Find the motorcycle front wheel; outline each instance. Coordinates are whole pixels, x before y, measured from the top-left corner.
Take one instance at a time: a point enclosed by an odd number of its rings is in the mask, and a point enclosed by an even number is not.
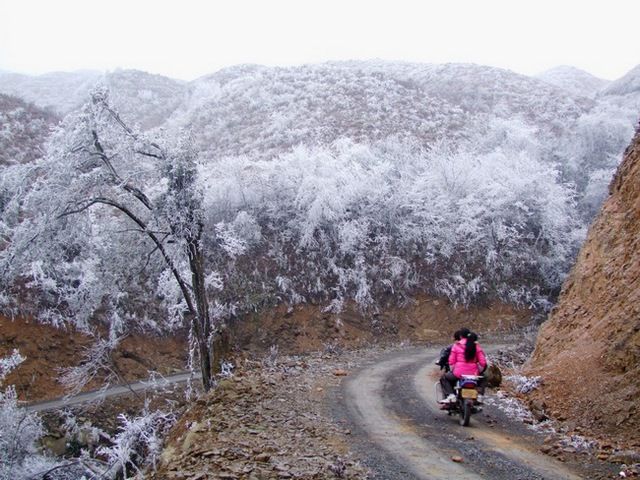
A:
[[[473,404],[473,399],[463,399],[460,411],[460,419],[459,421],[460,425],[465,427],[469,425],[470,421]]]

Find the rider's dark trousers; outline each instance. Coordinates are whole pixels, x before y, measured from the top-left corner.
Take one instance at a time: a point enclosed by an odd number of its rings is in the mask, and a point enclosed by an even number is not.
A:
[[[444,398],[451,394],[454,394],[454,387],[458,379],[451,371],[449,371],[442,375],[440,379],[440,382]]]
[[[449,394],[455,394],[454,388],[456,383],[458,379],[450,370],[440,377],[440,382],[442,389],[443,394],[445,399]],[[486,386],[486,378],[481,374],[478,384],[478,392],[484,395]]]

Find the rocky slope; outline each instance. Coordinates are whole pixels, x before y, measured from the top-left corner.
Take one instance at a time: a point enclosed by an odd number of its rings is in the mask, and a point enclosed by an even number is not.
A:
[[[221,381],[216,389],[200,397],[174,427],[170,433],[157,470],[147,477],[151,479],[203,479],[208,478],[256,480],[263,479],[324,479],[339,478],[357,480],[369,478],[365,469],[353,457],[348,448],[350,431],[334,422],[323,406],[327,391],[335,387],[351,366],[343,356],[320,354],[301,358],[273,358],[262,364],[254,362],[243,367],[233,378]]]
[[[559,303],[551,317],[541,329],[530,365],[530,374],[543,376],[543,385],[538,395],[544,399],[548,410],[554,417],[567,419],[574,427],[604,435],[615,440],[640,445],[640,299],[640,133],[638,131],[610,186],[610,195],[592,226],[574,267],[564,286]]]

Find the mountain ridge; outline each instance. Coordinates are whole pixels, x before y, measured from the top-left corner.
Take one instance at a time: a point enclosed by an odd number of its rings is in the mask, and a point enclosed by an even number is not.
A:
[[[536,78],[574,93],[578,92],[585,96],[594,97],[601,90],[611,83],[611,81],[599,78],[585,71],[578,68],[566,65],[560,65],[535,75]]]
[[[392,139],[428,149],[445,138],[455,149],[479,135],[497,142],[520,142],[523,149],[535,148],[545,163],[560,165],[566,182],[576,183],[580,198],[587,196],[583,210],[586,217],[594,215],[604,195],[606,181],[619,161],[619,156],[631,135],[640,103],[640,87],[634,91],[633,71],[623,78],[625,87],[587,95],[580,91],[574,93],[541,79],[494,67],[463,63],[426,64],[372,60],[331,62],[290,67],[268,67],[255,64],[235,65],[187,82],[135,70],[116,70],[103,75],[95,72],[63,73],[40,76],[27,82],[22,93],[25,98],[63,113],[72,111],[88,100],[89,91],[96,82],[108,87],[114,105],[125,122],[144,131],[164,130],[170,136],[185,128],[192,131],[202,159],[209,164],[224,158],[247,156],[257,160],[273,159],[300,146],[328,148],[337,141],[347,140],[358,143],[371,144]],[[0,75],[0,91],[19,92],[19,80],[25,76]],[[41,83],[61,79],[57,87]],[[571,74],[590,75],[570,67]],[[628,92],[623,96],[612,92]]]

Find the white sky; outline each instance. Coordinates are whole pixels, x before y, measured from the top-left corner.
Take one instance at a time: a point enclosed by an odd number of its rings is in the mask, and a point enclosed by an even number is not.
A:
[[[134,68],[188,80],[234,64],[292,65],[330,60],[363,59],[373,58],[433,63],[470,62],[507,68],[525,74],[535,74],[557,65],[574,65],[602,78],[616,79],[640,63],[640,0],[414,0],[312,0],[102,0],[0,0],[0,70],[33,73],[86,69],[107,70],[118,68]]]

